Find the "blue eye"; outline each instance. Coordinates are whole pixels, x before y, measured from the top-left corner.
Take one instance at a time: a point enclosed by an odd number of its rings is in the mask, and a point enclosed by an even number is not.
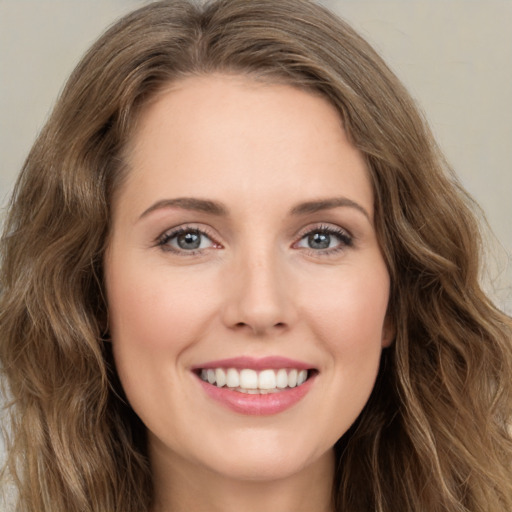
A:
[[[200,230],[192,228],[180,228],[166,233],[161,238],[158,243],[164,249],[176,252],[187,252],[192,253],[196,251],[216,246],[209,236]]]
[[[322,227],[310,231],[301,238],[297,244],[297,247],[310,249],[316,251],[327,251],[331,250],[335,251],[343,248],[352,246],[353,240],[351,236],[346,231],[329,227]]]

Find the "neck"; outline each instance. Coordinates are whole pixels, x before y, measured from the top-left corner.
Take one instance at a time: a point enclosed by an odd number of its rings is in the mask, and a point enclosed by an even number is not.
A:
[[[328,452],[318,460],[294,474],[278,479],[244,480],[233,478],[180,459],[174,454],[163,459],[151,457],[154,477],[155,502],[152,512],[221,512],[280,512],[293,510],[295,512],[333,512],[332,495],[332,488],[334,472],[334,453]]]

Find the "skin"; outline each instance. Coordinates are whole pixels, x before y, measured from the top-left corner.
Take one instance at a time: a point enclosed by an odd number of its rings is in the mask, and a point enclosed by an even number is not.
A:
[[[112,341],[117,370],[130,404],[148,428],[150,457],[155,482],[155,511],[332,511],[331,490],[334,467],[333,446],[359,415],[374,386],[382,348],[392,343],[393,328],[386,319],[390,279],[378,244],[373,221],[373,193],[363,157],[346,138],[338,112],[323,98],[286,85],[262,83],[240,76],[211,75],[184,79],[165,90],[144,110],[128,152],[129,175],[113,201],[113,231],[105,262]],[[256,417],[234,412],[208,397],[190,368],[202,362],[241,356],[283,356],[307,362],[319,372],[303,400],[279,414]],[[207,234],[196,251],[180,248],[176,237],[164,239],[176,227],[204,230]],[[178,198],[196,198],[221,204],[224,214],[161,202]],[[329,235],[329,248],[312,247],[308,232]],[[296,205],[339,198],[336,206],[299,209]]]

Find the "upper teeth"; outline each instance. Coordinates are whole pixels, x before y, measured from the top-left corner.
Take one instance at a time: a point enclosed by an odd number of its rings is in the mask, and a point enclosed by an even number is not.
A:
[[[306,381],[308,374],[307,370],[287,369],[266,369],[258,372],[252,369],[216,368],[217,369],[202,369],[200,375],[201,379],[205,381],[220,387],[226,386],[230,388],[238,388],[239,391],[252,390],[272,390],[283,389],[288,387],[292,388],[301,385]]]

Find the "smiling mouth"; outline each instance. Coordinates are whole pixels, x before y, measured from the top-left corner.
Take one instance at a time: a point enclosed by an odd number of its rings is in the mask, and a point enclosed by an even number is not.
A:
[[[260,394],[279,393],[302,385],[318,371],[311,369],[308,370],[304,369],[285,368],[277,369],[265,369],[258,371],[251,369],[221,368],[209,368],[207,369],[197,369],[196,373],[201,380],[219,388],[226,388],[232,391],[249,394]]]

